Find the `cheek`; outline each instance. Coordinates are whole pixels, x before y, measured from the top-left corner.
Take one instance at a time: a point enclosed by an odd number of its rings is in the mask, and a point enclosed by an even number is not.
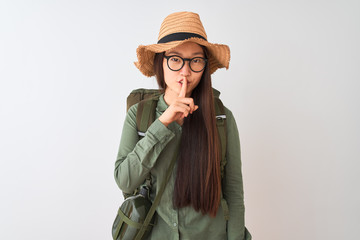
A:
[[[167,63],[165,62],[164,61],[163,66],[164,80],[167,86],[170,82],[171,84],[172,79],[176,79],[176,76],[177,72],[172,71],[167,67]]]
[[[196,86],[198,85],[201,80],[202,74],[197,74],[195,78]]]
[[[164,60],[163,65],[163,70],[164,80],[167,87],[168,84],[169,74],[167,64]]]
[[[167,67],[167,63],[164,59],[163,64],[163,70],[165,74],[165,71],[169,68]]]

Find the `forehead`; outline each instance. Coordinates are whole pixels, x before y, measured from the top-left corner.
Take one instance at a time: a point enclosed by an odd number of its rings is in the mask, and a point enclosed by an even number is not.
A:
[[[175,53],[180,55],[183,56],[202,55],[204,54],[203,51],[202,47],[199,44],[191,42],[186,42],[170,50],[166,51],[167,54],[171,53]]]

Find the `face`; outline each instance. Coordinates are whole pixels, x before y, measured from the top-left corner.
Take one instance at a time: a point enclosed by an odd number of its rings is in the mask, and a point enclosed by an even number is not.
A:
[[[187,91],[186,96],[189,97],[194,89],[200,81],[204,70],[200,72],[193,72],[190,68],[189,61],[185,61],[184,66],[178,71],[173,71],[168,67],[166,58],[164,58],[163,62],[164,78],[166,85],[165,95],[168,97],[176,97],[179,95],[182,83],[186,77],[187,81]],[[171,50],[165,52],[165,56],[177,55],[183,58],[188,58],[190,59],[196,57],[205,57],[203,50],[201,46],[195,43],[191,42],[187,42]]]

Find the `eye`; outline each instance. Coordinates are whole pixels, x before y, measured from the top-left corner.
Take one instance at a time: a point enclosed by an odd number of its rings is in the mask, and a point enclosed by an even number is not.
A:
[[[197,63],[202,63],[205,61],[201,58],[195,58],[191,61],[194,63],[199,64]]]
[[[171,58],[170,56],[170,61],[176,63],[177,63],[181,62],[181,59],[180,58],[176,56],[172,56]]]

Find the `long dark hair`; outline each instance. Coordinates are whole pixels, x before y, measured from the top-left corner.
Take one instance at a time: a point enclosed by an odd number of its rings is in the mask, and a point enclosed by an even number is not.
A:
[[[180,157],[177,166],[177,172],[174,189],[173,203],[175,207],[179,208],[187,206],[192,206],[196,211],[200,211],[204,214],[208,214],[215,218],[220,202],[221,187],[220,166],[220,152],[218,134],[216,125],[214,101],[210,74],[208,64],[204,70],[200,81],[198,85],[193,91],[191,96],[194,100],[195,104],[200,108],[184,119],[180,149]],[[166,87],[163,71],[163,59],[164,53],[157,53],[154,59],[154,69],[159,88],[165,91]],[[208,53],[206,48],[202,46],[206,58]]]

